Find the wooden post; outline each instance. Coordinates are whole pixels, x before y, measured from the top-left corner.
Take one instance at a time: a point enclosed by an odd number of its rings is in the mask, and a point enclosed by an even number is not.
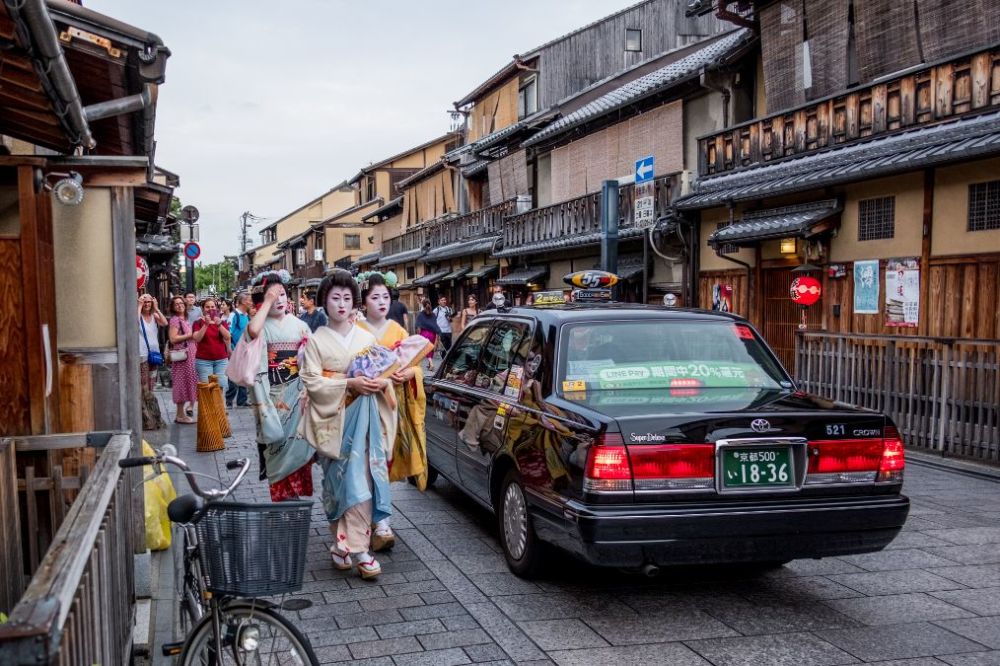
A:
[[[920,294],[918,335],[928,335],[930,330],[929,312],[930,260],[932,245],[935,174],[934,168],[924,169],[923,193],[922,244],[920,266]]]
[[[117,353],[117,377],[119,388],[119,429],[131,432],[132,444],[132,455],[141,455],[141,392],[138,385],[139,379],[138,357],[139,353],[136,319],[137,291],[135,277],[135,242],[134,193],[130,187],[116,186],[111,188],[111,220],[113,235],[113,244]],[[144,504],[144,493],[130,491],[141,482],[141,468],[133,468],[128,472],[126,493],[131,494],[133,547],[136,553],[145,552]]]
[[[948,403],[950,395],[950,359],[951,343],[946,343],[943,348],[942,357],[942,361],[940,391],[940,404],[938,416],[938,430],[937,434],[938,438],[937,448],[943,455],[945,440],[945,432],[949,417],[949,412]]]

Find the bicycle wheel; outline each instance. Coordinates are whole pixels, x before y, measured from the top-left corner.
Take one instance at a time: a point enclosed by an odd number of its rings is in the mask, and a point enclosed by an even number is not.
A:
[[[179,608],[180,636],[187,636],[191,630],[201,619],[205,613],[205,608],[202,601],[200,561],[196,554],[189,556],[188,551],[190,544],[188,531],[182,527],[179,532],[182,536],[182,548],[179,553],[181,562],[175,570],[179,572],[181,583],[181,594]]]
[[[295,626],[274,610],[248,600],[236,600],[226,603],[219,611],[222,654],[217,656],[214,642],[212,615],[208,614],[199,622],[187,639],[181,657],[182,666],[232,665],[317,666],[318,662],[310,643]]]

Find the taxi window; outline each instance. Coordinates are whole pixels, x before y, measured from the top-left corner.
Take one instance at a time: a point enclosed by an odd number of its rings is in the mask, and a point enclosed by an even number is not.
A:
[[[480,364],[480,370],[475,383],[476,387],[496,393],[506,393],[512,371],[516,376],[514,382],[510,382],[513,389],[508,397],[519,397],[520,377],[523,373],[525,351],[523,347],[528,340],[528,325],[518,322],[500,322],[494,328],[482,353]]]
[[[477,378],[480,355],[490,330],[491,321],[471,325],[467,331],[455,346],[447,359],[442,375],[442,379],[474,387]]]
[[[618,389],[791,388],[787,377],[748,326],[727,322],[705,322],[647,321],[591,322],[564,327],[562,334],[560,366],[557,387],[566,392],[586,390]]]

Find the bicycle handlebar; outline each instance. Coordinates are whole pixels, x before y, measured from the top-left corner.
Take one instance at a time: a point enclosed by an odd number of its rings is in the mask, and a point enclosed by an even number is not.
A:
[[[175,466],[183,472],[193,492],[197,495],[208,500],[221,500],[228,496],[242,481],[249,469],[250,463],[248,458],[227,461],[226,468],[230,470],[240,468],[234,480],[225,488],[202,490],[198,484],[196,477],[185,461],[180,458],[159,452],[156,456],[146,456],[125,458],[118,462],[119,467],[123,469],[145,465],[161,464],[165,463]]]

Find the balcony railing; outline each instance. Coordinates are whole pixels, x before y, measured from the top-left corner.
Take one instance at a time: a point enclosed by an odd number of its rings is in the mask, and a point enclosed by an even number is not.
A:
[[[909,72],[897,78],[865,86],[763,118],[754,120],[699,139],[699,174],[703,176],[725,173],[739,168],[815,151],[836,145],[944,120],[972,112],[1000,106],[1000,49],[994,49]]]
[[[480,238],[501,233],[503,226],[503,220],[515,211],[516,199],[510,199],[489,207],[440,221],[429,228],[427,234],[427,239],[431,248],[442,247],[453,243]]]
[[[407,232],[403,235],[385,240],[382,244],[381,256],[386,257],[411,250],[423,248],[426,242],[426,229],[422,228]]]
[[[598,191],[577,198],[532,210],[506,218],[503,224],[504,249],[508,249],[543,242],[595,234],[601,232],[601,196]],[[666,214],[676,191],[677,174],[658,177],[653,183],[654,209],[653,221]],[[631,184],[619,188],[619,230],[636,229],[634,216],[635,186]]]

